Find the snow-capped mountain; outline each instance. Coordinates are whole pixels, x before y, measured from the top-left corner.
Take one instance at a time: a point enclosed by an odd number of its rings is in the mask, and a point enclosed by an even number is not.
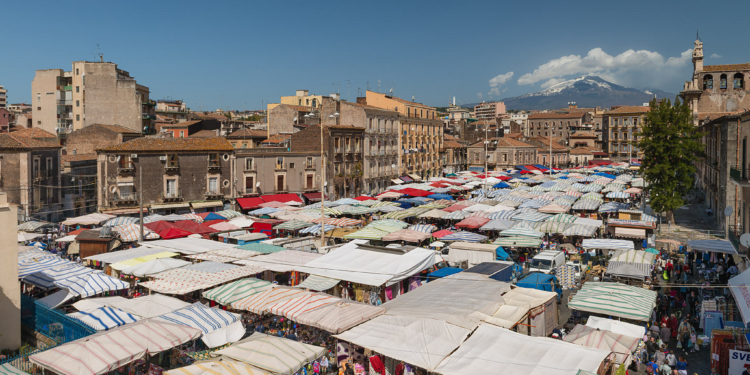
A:
[[[675,95],[659,90],[652,89],[642,90],[621,86],[607,81],[597,76],[590,75],[580,77],[559,83],[540,91],[510,98],[501,99],[508,109],[526,110],[541,109],[557,109],[567,107],[569,102],[576,102],[579,107],[583,108],[600,107],[605,108],[617,105],[641,105],[650,101],[653,97],[674,99]]]

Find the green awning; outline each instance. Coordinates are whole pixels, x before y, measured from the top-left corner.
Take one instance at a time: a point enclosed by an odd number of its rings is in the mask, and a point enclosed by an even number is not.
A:
[[[212,300],[222,305],[227,306],[231,305],[234,302],[254,294],[259,293],[271,288],[272,284],[270,282],[253,278],[248,278],[236,281],[217,288],[211,289],[202,293],[203,297],[207,299]]]

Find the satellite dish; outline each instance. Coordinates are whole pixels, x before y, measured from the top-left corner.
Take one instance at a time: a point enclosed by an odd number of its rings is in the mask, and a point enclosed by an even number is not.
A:
[[[724,215],[727,217],[731,216],[733,212],[733,207],[729,206],[725,208]]]
[[[740,237],[740,242],[743,246],[748,247],[750,247],[750,233],[746,233],[741,236]]]

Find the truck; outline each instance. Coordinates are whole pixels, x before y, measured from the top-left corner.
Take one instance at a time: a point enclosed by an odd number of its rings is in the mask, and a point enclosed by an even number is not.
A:
[[[565,264],[566,262],[565,254],[563,251],[553,250],[545,250],[534,256],[531,260],[529,268],[529,272],[537,272],[548,273],[555,268]]]
[[[562,299],[562,289],[556,277],[553,275],[541,272],[533,272],[524,276],[516,282],[516,286],[521,287],[546,291],[558,293],[558,303],[560,303]]]

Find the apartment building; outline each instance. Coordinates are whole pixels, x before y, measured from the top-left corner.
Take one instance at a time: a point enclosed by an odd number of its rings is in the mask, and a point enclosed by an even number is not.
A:
[[[603,123],[604,127],[603,132],[605,134],[604,145],[604,150],[610,154],[612,160],[622,161],[626,161],[630,159],[641,159],[644,153],[635,145],[638,141],[638,134],[641,130],[646,113],[651,109],[647,106],[621,106],[613,109],[603,114]]]
[[[503,116],[506,112],[506,108],[504,102],[484,102],[479,104],[474,107],[474,112],[475,118],[480,119],[494,119]]]
[[[298,152],[290,151],[286,148],[279,148],[268,147],[264,148],[245,148],[235,149],[236,159],[236,168],[235,175],[240,178],[234,184],[234,194],[238,197],[244,197],[268,194],[291,193],[307,194],[320,191],[321,177],[320,150],[314,151]]]
[[[60,194],[61,186],[60,170],[61,146],[42,140],[21,135],[9,134],[0,134],[0,191],[6,192],[8,203],[18,205],[18,221],[38,220],[56,222],[61,216]]]
[[[241,129],[226,136],[226,138],[232,145],[236,149],[256,148],[261,147],[261,142],[267,139],[267,130]]]
[[[528,137],[537,137],[541,136],[548,137],[561,137],[567,141],[571,132],[571,128],[576,128],[585,122],[591,122],[594,116],[587,112],[575,112],[571,113],[563,112],[549,112],[547,113],[533,113],[528,116]]]
[[[467,162],[469,170],[484,170],[485,164],[485,158],[488,171],[495,170],[515,168],[516,165],[537,164],[537,153],[538,147],[512,138],[503,137],[501,138],[491,138],[487,140],[486,149],[484,141],[477,142],[467,147],[468,162]]]
[[[570,158],[569,148],[564,145],[565,140],[560,137],[549,137],[540,136],[536,137],[531,137],[526,139],[526,143],[533,145],[538,147],[537,154],[537,164],[540,164],[546,167],[552,166],[554,168],[564,168],[568,166]]]
[[[289,149],[294,152],[310,155],[316,154],[320,155],[322,148],[324,156],[325,168],[324,182],[327,181],[326,195],[336,199],[360,195],[364,190],[363,149],[365,128],[348,125],[323,125],[323,138],[321,142],[321,125],[312,125],[291,135],[289,142]]]
[[[360,103],[353,103],[326,99],[321,109],[321,121],[325,125],[349,124],[356,127],[365,129],[363,143],[363,159],[362,163],[364,183],[363,190],[368,193],[375,194],[382,192],[391,184],[390,180],[398,178],[398,161],[400,154],[398,146],[400,122],[399,117],[399,112]]]
[[[174,123],[180,123],[188,121],[189,114],[186,105],[187,104],[180,100],[159,100],[161,101],[156,101],[155,114],[174,121]]]
[[[692,80],[685,82],[683,90],[680,95],[688,104],[692,110],[696,126],[702,121],[710,120],[716,117],[750,108],[750,95],[748,95],[748,84],[750,84],[750,63],[718,65],[704,65],[703,41],[695,40],[693,49],[692,60],[694,68]]]
[[[443,169],[441,173],[448,174],[455,173],[467,170],[467,143],[459,139],[445,133],[443,145],[440,151],[440,161]]]
[[[357,102],[371,106],[395,111],[399,113],[398,125],[400,126],[398,144],[401,156],[397,165],[400,175],[414,175],[424,179],[441,175],[442,171],[439,154],[443,141],[443,121],[437,117],[435,108],[419,103],[384,94],[373,92],[368,90],[365,97],[357,98]]]
[[[148,206],[153,211],[160,213],[190,213],[191,202],[215,202],[219,206],[233,198],[234,164],[234,150],[229,142],[223,138],[164,138],[143,137],[97,150],[97,178],[98,182],[97,197],[98,206],[101,211],[116,209],[135,209],[139,206],[138,195],[142,193],[144,206]],[[142,190],[139,190],[143,178]]]
[[[309,94],[309,90],[296,90],[295,95],[291,96],[284,96],[280,97],[280,104],[281,104],[310,107],[312,109],[320,109],[323,104],[323,100],[326,98],[336,98],[337,95],[326,96],[322,95]],[[268,105],[268,110],[269,110],[276,106],[272,103]]]
[[[6,108],[8,107],[7,98],[7,90],[3,87],[5,86],[0,86],[0,108]]]
[[[155,102],[149,100],[149,88],[139,84],[128,72],[118,68],[117,64],[109,62],[98,62],[78,61],[72,63],[71,72],[60,69],[37,70],[31,85],[32,92],[33,126],[65,137],[70,132],[97,123],[120,125],[139,132],[154,133]]]

